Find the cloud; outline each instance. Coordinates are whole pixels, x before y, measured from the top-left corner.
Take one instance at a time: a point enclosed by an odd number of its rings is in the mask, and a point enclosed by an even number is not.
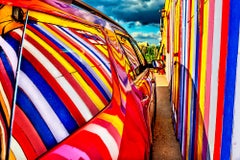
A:
[[[160,37],[160,32],[155,33],[153,32],[146,33],[142,32],[133,32],[132,34],[131,32],[132,37],[138,41],[140,42],[149,41],[150,43],[155,41],[156,42],[158,41],[159,43]]]
[[[159,11],[163,7],[164,3],[164,0],[97,0],[99,1],[93,0],[82,0],[85,2],[98,9],[104,13],[109,16],[115,17],[118,21],[130,22],[134,21],[138,21],[139,23],[144,25],[149,24],[155,24],[159,23],[160,14]]]
[[[158,39],[160,35],[158,34],[160,33],[154,33],[152,32],[148,33],[138,32],[134,32],[130,34],[134,37],[132,38],[140,39],[144,39],[142,40],[147,39]]]

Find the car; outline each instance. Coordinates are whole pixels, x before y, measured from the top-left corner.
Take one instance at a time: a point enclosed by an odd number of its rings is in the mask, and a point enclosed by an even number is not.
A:
[[[152,135],[155,111],[155,88],[154,77],[137,45],[136,41],[117,23],[102,13],[79,0],[23,0],[19,1],[11,0],[0,0],[0,110],[0,151],[1,159],[106,159],[149,159],[152,140]]]

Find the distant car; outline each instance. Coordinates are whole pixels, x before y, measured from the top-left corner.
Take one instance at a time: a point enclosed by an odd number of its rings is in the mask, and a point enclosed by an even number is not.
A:
[[[1,159],[103,159],[149,159],[151,142],[152,122],[154,115],[155,93],[154,77],[147,67],[145,60],[133,38],[118,24],[100,12],[80,1],[46,0],[22,0],[18,1],[12,0],[0,0],[0,111],[0,151]]]

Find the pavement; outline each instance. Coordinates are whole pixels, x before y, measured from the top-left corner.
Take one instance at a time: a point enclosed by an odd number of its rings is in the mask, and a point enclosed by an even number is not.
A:
[[[172,114],[170,102],[170,92],[167,81],[165,75],[161,75],[155,74],[156,80],[156,101],[157,99],[156,106],[156,117],[154,129],[153,139],[152,154],[151,159],[154,160],[182,160],[181,155],[179,143],[176,138],[174,130],[171,115],[172,117]]]

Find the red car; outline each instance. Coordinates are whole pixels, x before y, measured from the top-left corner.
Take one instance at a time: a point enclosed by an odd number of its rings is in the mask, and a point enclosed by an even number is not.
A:
[[[154,113],[155,88],[153,75],[147,67],[145,60],[133,38],[118,24],[98,11],[80,1],[41,0],[0,0],[0,120],[0,151],[1,159],[106,159],[149,159],[151,143],[152,121]]]

